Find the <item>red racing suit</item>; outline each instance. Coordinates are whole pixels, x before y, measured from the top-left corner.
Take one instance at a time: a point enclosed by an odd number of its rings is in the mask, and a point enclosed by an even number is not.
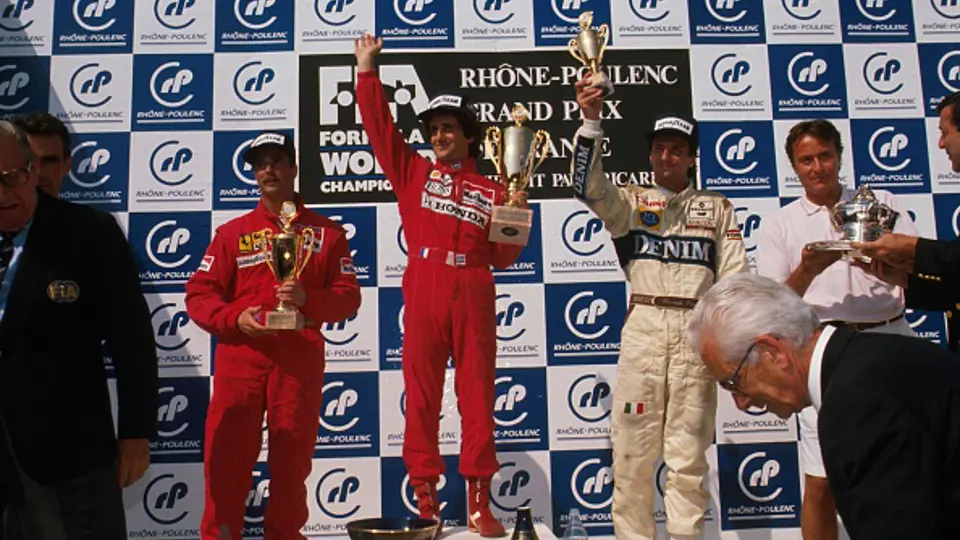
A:
[[[304,483],[311,469],[321,407],[325,353],[319,323],[340,321],[355,315],[361,303],[361,291],[355,275],[345,231],[340,225],[298,204],[299,213],[293,228],[300,233],[306,225],[313,228],[316,236],[311,257],[299,279],[307,292],[307,302],[300,310],[308,321],[303,331],[277,331],[275,335],[251,338],[237,328],[237,318],[244,309],[260,305],[263,312],[277,307],[275,287],[278,283],[261,251],[266,231],[279,232],[278,219],[262,206],[219,227],[198,269],[186,286],[186,308],[192,320],[219,340],[216,348],[213,393],[206,421],[204,463],[206,498],[200,534],[204,540],[220,539],[221,528],[226,526],[230,539],[240,540],[253,468],[261,451],[263,415],[266,411],[269,437],[270,502],[265,515],[265,536],[273,539],[302,538],[299,531],[308,518],[307,493]]]
[[[358,73],[357,98],[364,126],[376,156],[397,197],[409,254],[402,285],[405,307],[402,363],[406,395],[405,429],[403,458],[413,486],[435,482],[445,470],[438,448],[439,419],[446,365],[451,352],[455,363],[455,389],[462,421],[462,438],[459,471],[465,478],[488,478],[499,470],[494,441],[494,413],[496,353],[495,283],[490,266],[503,270],[515,262],[524,247],[490,242],[488,237],[493,206],[504,203],[505,195],[502,185],[476,172],[475,159],[436,164],[415,152],[396,128],[376,69]]]

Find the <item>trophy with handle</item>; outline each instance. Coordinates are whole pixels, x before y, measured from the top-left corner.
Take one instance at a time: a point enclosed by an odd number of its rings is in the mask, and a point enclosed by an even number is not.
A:
[[[807,244],[810,249],[818,251],[842,251],[844,258],[860,260],[869,264],[870,258],[864,256],[852,247],[852,242],[867,242],[877,240],[888,230],[892,230],[899,216],[898,212],[878,200],[868,184],[862,184],[853,198],[849,201],[836,204],[830,212],[830,219],[834,229],[842,233],[842,239],[820,241]]]
[[[311,256],[315,239],[315,232],[310,226],[304,227],[302,233],[298,234],[292,228],[292,224],[297,216],[296,204],[287,200],[281,206],[280,218],[282,232],[274,234],[267,233],[263,247],[266,262],[280,283],[291,281],[299,278]],[[293,306],[281,301],[275,310],[266,312],[264,327],[275,330],[302,330],[305,322],[304,316]]]
[[[526,245],[529,239],[533,218],[532,210],[516,206],[512,201],[514,193],[524,191],[534,172],[547,158],[550,141],[550,135],[541,129],[536,131],[524,125],[528,117],[528,112],[522,105],[516,104],[511,111],[514,124],[502,128],[493,125],[487,129],[485,135],[486,156],[492,161],[497,172],[506,187],[507,203],[493,208],[492,220],[489,241],[520,245]]]
[[[609,41],[610,31],[608,25],[602,24],[595,29],[592,27],[593,11],[585,11],[577,18],[580,29],[576,38],[570,40],[568,44],[568,50],[573,57],[589,68],[592,87],[602,88],[604,97],[611,95],[614,91],[614,87],[608,76],[600,68],[605,50]]]

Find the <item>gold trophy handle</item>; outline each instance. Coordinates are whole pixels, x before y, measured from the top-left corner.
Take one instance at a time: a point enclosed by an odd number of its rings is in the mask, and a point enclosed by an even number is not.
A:
[[[302,258],[299,259],[299,263],[294,273],[298,280],[311,257],[315,240],[315,232],[313,228],[305,225],[303,232],[298,238],[298,250],[300,253]],[[307,249],[305,254],[303,249],[306,245]]]
[[[597,34],[602,43],[599,44],[599,51],[598,55],[596,59],[597,69],[602,62],[603,56],[609,41],[610,34],[608,25],[604,23],[600,25],[598,29]]]
[[[568,51],[573,57],[584,65],[589,65],[588,61],[584,58],[582,54],[579,50],[579,46],[576,38],[572,38],[568,44]]]
[[[261,251],[270,270],[276,275],[276,267],[272,257],[273,249],[273,240],[268,230],[266,231]]]
[[[493,164],[496,170],[497,174],[502,176],[502,161],[503,157],[502,144],[502,134],[498,126],[491,126],[487,128],[485,135],[485,143],[487,156]]]
[[[531,173],[542,165],[548,156],[548,152],[551,140],[549,133],[543,130],[537,130],[534,139],[534,150],[536,156],[539,151],[539,158],[536,163],[532,168]]]

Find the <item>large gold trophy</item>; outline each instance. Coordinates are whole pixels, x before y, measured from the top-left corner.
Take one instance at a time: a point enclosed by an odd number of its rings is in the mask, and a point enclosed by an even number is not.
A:
[[[511,113],[514,123],[502,129],[496,126],[489,127],[485,134],[485,144],[487,157],[492,161],[507,191],[507,204],[493,207],[492,220],[489,241],[525,246],[528,242],[533,219],[532,210],[515,206],[512,202],[513,194],[525,190],[534,172],[547,157],[550,144],[549,134],[541,129],[536,131],[523,125],[528,119],[528,111],[520,104],[513,106]]]
[[[570,40],[568,44],[568,50],[573,57],[589,68],[591,75],[592,87],[602,88],[604,97],[611,95],[614,91],[614,87],[608,76],[600,68],[605,50],[609,41],[610,30],[607,24],[601,24],[595,29],[591,27],[593,18],[593,11],[585,11],[577,18],[580,29],[576,38]]]
[[[263,246],[263,251],[270,269],[281,283],[299,279],[311,256],[315,239],[314,230],[310,227],[304,227],[303,232],[298,235],[291,227],[297,215],[296,204],[287,200],[281,207],[280,218],[282,231],[276,234],[267,234]],[[305,317],[293,306],[281,301],[275,310],[266,312],[264,325],[268,328],[276,330],[300,330],[304,327]]]

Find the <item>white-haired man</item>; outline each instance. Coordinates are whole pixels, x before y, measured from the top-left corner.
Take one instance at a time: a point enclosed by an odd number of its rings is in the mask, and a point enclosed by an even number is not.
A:
[[[723,278],[703,296],[691,315],[687,339],[722,387],[732,393],[738,408],[763,407],[784,419],[811,406],[819,411],[820,442],[827,473],[840,514],[852,540],[939,539],[960,537],[960,359],[929,341],[900,335],[858,332],[850,328],[821,325],[816,311],[789,287],[762,276],[743,274]]]

